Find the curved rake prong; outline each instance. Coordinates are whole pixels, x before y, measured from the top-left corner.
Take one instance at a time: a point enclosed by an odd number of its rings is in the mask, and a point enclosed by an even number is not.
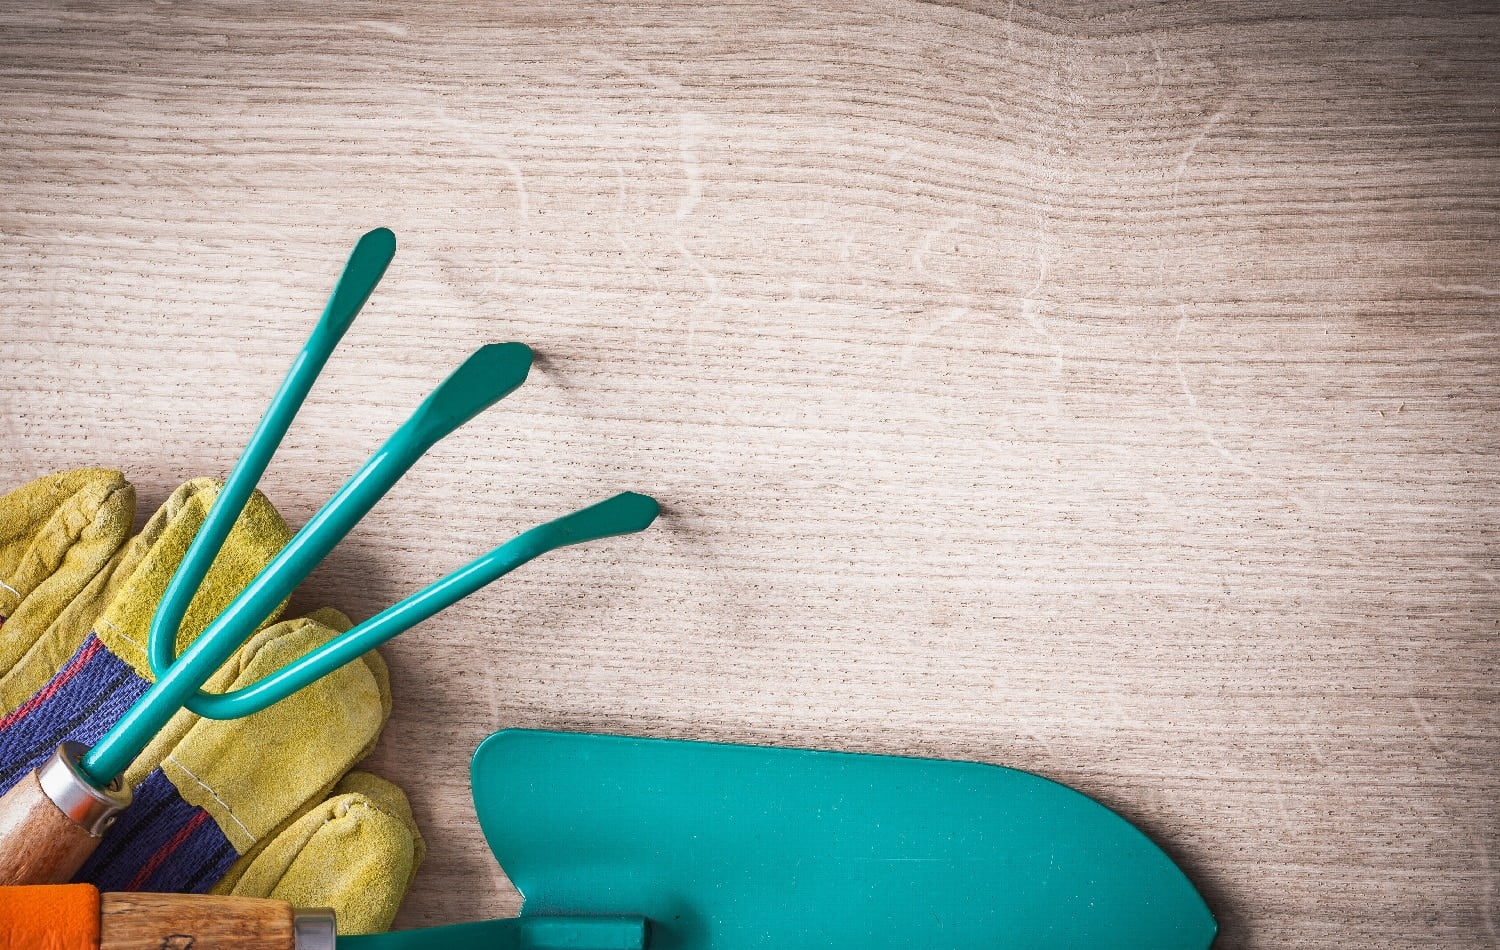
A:
[[[154,644],[160,630],[169,630],[174,638],[189,605],[289,427],[330,356],[377,285],[393,257],[397,245],[392,231],[379,227],[363,235],[355,245],[319,319],[224,484],[166,588],[153,619],[151,637]]]
[[[538,556],[561,547],[645,530],[654,520],[659,510],[657,502],[648,496],[627,491],[582,510],[531,529],[481,557],[252,684],[222,695],[199,693],[185,705],[195,713],[213,719],[232,719],[261,711],[500,578]]]
[[[355,524],[434,443],[525,382],[532,358],[530,348],[518,343],[488,345],[475,352],[423,402],[409,418],[178,658],[174,656],[180,618],[157,611],[147,648],[157,681],[85,755],[81,766],[101,787],[120,774],[180,708],[193,709],[205,695],[199,688],[243,643]],[[205,556],[211,563],[216,548]]]

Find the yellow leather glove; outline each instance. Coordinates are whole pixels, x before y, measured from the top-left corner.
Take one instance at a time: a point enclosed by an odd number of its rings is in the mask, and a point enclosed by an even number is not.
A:
[[[372,749],[390,712],[389,680],[383,660],[372,651],[284,701],[243,719],[215,721],[180,711],[125,773],[135,798],[78,876],[107,890],[209,891],[286,899],[300,906],[334,907],[343,934],[386,930],[422,858],[423,846],[403,792],[386,781],[349,770]],[[219,484],[202,478],[181,486],[135,537],[125,541],[133,518],[134,492],[117,471],[87,469],[44,478],[0,497],[0,735],[0,791],[19,780],[67,739],[91,746],[153,681],[144,645],[157,602],[216,496]],[[189,607],[179,638],[179,650],[188,645],[289,540],[292,532],[258,491],[246,507]],[[301,619],[269,620],[206,685],[212,692],[252,682],[350,627],[347,617],[326,608]]]

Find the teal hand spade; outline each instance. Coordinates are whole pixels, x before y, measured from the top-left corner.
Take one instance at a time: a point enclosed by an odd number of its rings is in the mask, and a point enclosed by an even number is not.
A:
[[[1128,822],[1077,791],[1028,773],[976,763],[578,734],[513,730],[490,736],[473,756],[473,789],[480,826],[505,871],[526,898],[520,918],[338,940],[340,950],[430,950],[465,947],[602,950],[801,950],[990,950],[994,948],[1138,948],[1142,950],[1202,950],[1213,942],[1217,924],[1191,883],[1164,853]]]

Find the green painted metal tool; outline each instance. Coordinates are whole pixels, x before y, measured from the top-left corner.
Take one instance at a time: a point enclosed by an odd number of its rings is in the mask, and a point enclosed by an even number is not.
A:
[[[629,491],[526,532],[251,685],[216,696],[200,689],[358,522],[433,445],[525,382],[533,352],[520,342],[481,346],[425,399],[408,419],[312,518],[258,576],[177,656],[178,630],[188,606],[320,372],[385,271],[395,251],[395,237],[385,228],[366,233],[354,248],[320,318],[210,510],[166,590],[150,626],[148,652],[156,681],[89,750],[64,745],[47,763],[0,798],[0,884],[54,883],[68,880],[97,845],[116,813],[129,804],[131,791],[120,787],[119,776],[178,711],[185,708],[208,718],[238,718],[262,710],[534,558],[559,547],[644,530],[658,514],[655,500]]]
[[[1083,794],[1027,773],[974,763],[534,731],[506,731],[489,738],[473,756],[473,789],[480,826],[525,901],[519,918],[337,940],[343,950],[749,950],[783,948],[966,950],[1093,947],[1198,950],[1211,945],[1217,926],[1197,892],[1170,859],[1133,826]],[[66,880],[121,802],[109,784],[179,708],[224,719],[256,712],[529,560],[555,547],[644,529],[658,513],[653,499],[628,492],[529,531],[252,686],[216,697],[200,691],[204,681],[431,445],[524,382],[532,354],[521,343],[484,346],[451,375],[180,657],[173,655],[182,614],[319,372],[390,261],[395,239],[383,228],[362,237],[311,337],[223,489],[154,618],[148,651],[158,682],[82,759],[49,763],[39,798],[0,797],[0,883]],[[45,826],[64,852],[38,877],[33,863],[4,861]]]
[[[492,736],[477,749],[471,771],[479,824],[501,865],[526,899],[519,918],[337,940],[340,950],[465,950],[478,947],[541,950],[758,950],[762,948],[824,948],[828,950],[989,950],[993,948],[1120,948],[1124,950],[1204,950],[1215,939],[1216,921],[1186,876],[1143,833],[1097,802],[1069,788],[1024,772],[976,763],[512,729]]]

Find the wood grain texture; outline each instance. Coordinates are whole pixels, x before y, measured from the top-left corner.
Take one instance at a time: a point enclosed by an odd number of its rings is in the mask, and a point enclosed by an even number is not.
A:
[[[408,788],[431,849],[398,927],[513,913],[518,902],[488,853],[468,805],[467,754],[495,728],[531,726],[970,758],[1029,769],[1078,787],[1142,826],[1187,868],[1221,920],[1223,947],[1500,947],[1500,423],[1500,81],[1500,22],[1491,3],[853,3],[697,3],[157,4],[149,8],[6,1],[0,8],[0,213],[0,473],[7,484],[83,463],[123,466],[150,507],[186,477],[228,470],[358,233],[383,223],[402,241],[396,262],[292,431],[264,485],[291,520],[303,521],[464,352],[483,341],[522,339],[542,355],[528,386],[432,453],[310,580],[300,601],[366,616],[525,526],[628,487],[660,496],[667,514],[653,531],[542,559],[389,647],[398,710],[369,767]]]
[[[293,907],[284,901],[224,896],[110,892],[101,895],[100,950],[287,950],[296,950]]]
[[[96,837],[57,806],[42,787],[37,773],[33,770],[0,796],[0,886],[68,883],[96,849],[102,838]]]

